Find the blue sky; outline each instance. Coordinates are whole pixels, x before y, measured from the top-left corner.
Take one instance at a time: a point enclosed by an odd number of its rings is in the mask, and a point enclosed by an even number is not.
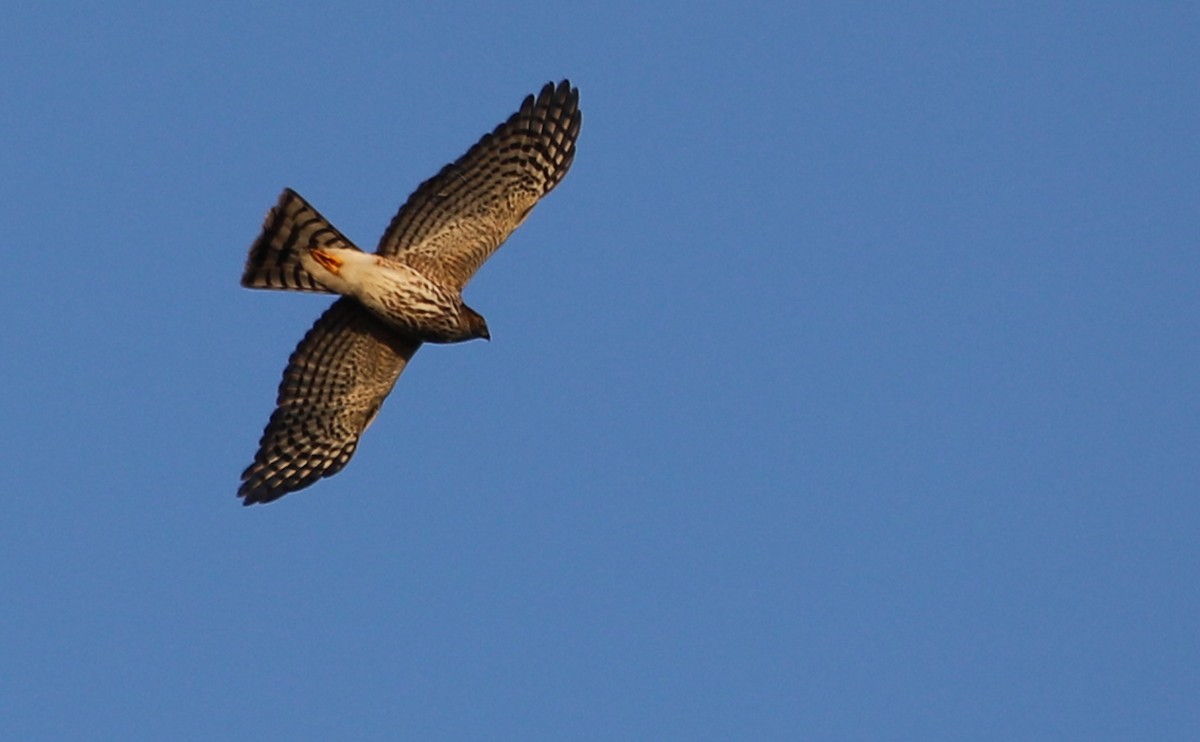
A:
[[[1200,727],[1199,433],[1200,123],[1200,13],[1194,3],[662,3],[328,5],[303,3],[36,3],[7,9],[0,30],[0,199],[5,351],[0,357],[0,739],[1080,739],[1190,739]],[[517,108],[524,95],[565,76],[579,86],[585,118],[574,170],[468,287],[467,301],[487,317],[493,341],[421,349],[343,474],[270,505],[243,509],[233,494],[269,414],[286,357],[329,299],[239,288],[245,252],[282,187],[294,187],[360,245],[371,247],[409,191]]]

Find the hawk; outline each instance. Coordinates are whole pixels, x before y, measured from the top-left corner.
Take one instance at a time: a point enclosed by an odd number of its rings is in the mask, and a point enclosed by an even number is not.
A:
[[[423,343],[451,343],[490,337],[484,317],[463,303],[461,292],[472,276],[529,214],[538,201],[561,181],[571,166],[582,121],[577,90],[567,81],[546,84],[537,96],[527,96],[517,112],[415,190],[393,218],[374,253],[362,252],[294,191],[286,188],[266,218],[260,235],[251,246],[241,282],[244,287],[341,294],[311,328],[291,356],[279,388],[276,405],[262,436],[253,463],[243,472],[238,495],[245,505],[269,502],[337,473],[349,462],[365,429],[369,426],[406,365]]]

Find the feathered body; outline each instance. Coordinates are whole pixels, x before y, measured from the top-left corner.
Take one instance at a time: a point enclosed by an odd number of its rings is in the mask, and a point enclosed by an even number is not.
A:
[[[293,190],[286,189],[265,220],[261,234],[251,247],[242,279],[245,287],[341,294],[341,298],[317,321],[292,355],[279,389],[277,406],[263,434],[254,462],[243,474],[239,494],[245,504],[270,501],[338,472],[350,459],[360,438],[409,360],[423,342],[448,343],[490,337],[485,319],[462,302],[462,289],[477,270],[530,213],[537,201],[560,182],[572,164],[582,116],[578,108],[578,91],[565,82],[546,85],[537,97],[528,96],[517,113],[486,135],[463,156],[420,185],[393,219],[374,254],[361,251]]]

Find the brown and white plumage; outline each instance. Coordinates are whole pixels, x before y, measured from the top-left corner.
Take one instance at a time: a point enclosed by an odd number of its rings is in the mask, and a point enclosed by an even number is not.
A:
[[[292,355],[279,389],[277,406],[264,431],[254,462],[244,471],[238,494],[246,505],[270,501],[338,472],[351,458],[364,429],[369,425],[407,363],[422,342],[455,342],[489,335],[484,318],[461,302],[461,291],[476,271],[529,214],[536,202],[560,182],[572,164],[582,116],[578,108],[578,91],[565,82],[547,84],[536,97],[528,95],[519,111],[486,135],[463,156],[420,185],[396,214],[374,254],[363,253],[295,192],[286,189],[267,217],[260,235],[250,249],[242,281],[246,287],[337,293],[343,295],[319,318]]]

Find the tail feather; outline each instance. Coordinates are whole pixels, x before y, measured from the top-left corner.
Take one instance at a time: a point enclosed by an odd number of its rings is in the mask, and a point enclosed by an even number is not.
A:
[[[339,248],[358,249],[300,196],[290,189],[285,189],[277,203],[267,215],[260,235],[251,246],[241,282],[242,286],[250,288],[275,289],[328,293],[333,293],[317,281],[303,266],[300,259],[304,253],[315,248]]]

